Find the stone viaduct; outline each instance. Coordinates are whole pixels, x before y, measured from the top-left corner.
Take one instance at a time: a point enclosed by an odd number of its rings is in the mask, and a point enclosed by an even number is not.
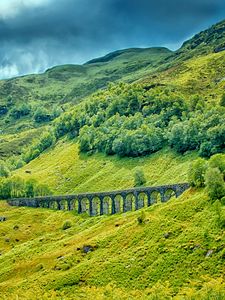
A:
[[[44,196],[32,198],[15,198],[7,201],[10,206],[24,206],[37,208],[38,207],[59,210],[65,210],[74,211],[79,214],[87,213],[92,216],[107,214],[107,215],[136,210],[146,207],[158,202],[167,202],[172,197],[179,197],[183,192],[189,188],[189,183],[182,183],[180,184],[167,185],[151,187],[142,187],[129,189],[125,190],[106,192],[86,193],[61,196]]]

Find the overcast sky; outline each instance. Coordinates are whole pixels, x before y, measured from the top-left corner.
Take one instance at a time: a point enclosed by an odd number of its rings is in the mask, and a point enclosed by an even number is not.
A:
[[[41,72],[55,65],[71,63],[79,64],[96,57],[104,55],[114,50],[133,47],[165,46],[176,50],[182,42],[196,33],[225,18],[225,0],[0,0],[0,78],[7,78],[24,74]]]

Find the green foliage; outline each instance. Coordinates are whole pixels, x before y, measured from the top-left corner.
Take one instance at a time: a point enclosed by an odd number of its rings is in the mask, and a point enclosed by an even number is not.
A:
[[[188,179],[191,186],[200,187],[206,186],[209,195],[212,200],[221,199],[225,194],[225,184],[224,179],[225,165],[224,161],[225,157],[223,154],[217,154],[212,156],[208,162],[201,158],[199,158],[190,164],[188,172]]]
[[[62,228],[62,230],[66,230],[72,227],[72,225],[71,221],[67,220],[63,223]]]
[[[216,213],[216,224],[221,228],[225,228],[225,211],[223,210],[221,202],[217,199],[214,204],[214,208]]]
[[[24,103],[23,104],[16,106],[10,111],[10,116],[14,119],[19,119],[24,116],[29,115],[31,111],[31,107],[28,104]]]
[[[199,187],[203,187],[205,184],[205,174],[207,167],[207,163],[204,159],[200,158],[198,158],[198,159],[191,163],[188,172],[188,180],[191,186]]]
[[[134,175],[134,185],[135,187],[144,185],[146,182],[146,180],[143,170],[139,168],[136,168]]]
[[[221,199],[224,195],[225,197],[225,183],[223,177],[223,175],[218,168],[208,168],[205,175],[205,182],[206,188],[211,199],[213,200],[217,199]]]
[[[43,184],[38,184],[38,182],[34,179],[30,179],[26,180],[26,181],[19,177],[13,177],[5,179],[4,179],[0,181],[0,199],[5,199],[23,197],[28,197],[41,196],[50,195],[53,193],[52,192],[48,186]]]
[[[8,167],[4,162],[5,161],[0,161],[0,177],[9,177],[10,175],[10,171]]]
[[[220,105],[224,107],[225,107],[225,92],[221,97],[220,101]]]
[[[209,162],[209,166],[212,168],[218,168],[221,173],[223,174],[224,180],[225,178],[225,155],[223,154],[215,154],[217,155],[213,155],[210,159]]]
[[[40,139],[35,142],[26,150],[24,152],[22,155],[22,161],[24,161],[27,163],[36,158],[44,151],[55,143],[56,139],[53,131],[52,130],[48,130],[50,131],[45,132],[41,135]]]
[[[39,107],[36,111],[34,115],[34,118],[35,122],[40,123],[44,122],[48,122],[52,120],[52,116],[51,115],[47,109],[43,107]]]
[[[144,211],[142,210],[140,214],[137,218],[137,221],[139,225],[140,225],[144,224],[146,220],[146,216]]]

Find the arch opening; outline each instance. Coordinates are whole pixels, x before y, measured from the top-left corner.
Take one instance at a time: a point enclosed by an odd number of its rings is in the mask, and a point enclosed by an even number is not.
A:
[[[127,194],[124,202],[124,212],[130,211],[134,211],[136,207],[135,202],[135,197],[133,193],[129,193],[128,196]]]
[[[120,194],[116,195],[114,199],[115,205],[115,213],[119,213],[123,212],[123,206],[124,200],[122,196],[123,195],[118,195]]]
[[[101,202],[99,198],[98,197],[94,197],[92,200],[92,216],[99,216],[101,211]]]
[[[142,207],[147,207],[148,205],[148,195],[144,192],[142,192],[138,194],[138,198],[137,202],[138,200],[137,205],[137,209],[144,208]]]
[[[176,197],[176,192],[172,189],[167,189],[164,194],[164,200],[165,202],[169,200],[174,197]]]
[[[60,210],[65,210],[63,211],[68,210],[68,204],[67,200],[64,199],[60,201]]]
[[[80,202],[81,202],[81,212],[82,214],[86,213],[86,214],[90,215],[90,202],[88,198],[82,198]]]
[[[69,201],[69,206],[70,210],[75,212],[78,213],[79,213],[79,208],[78,199],[73,199]]]
[[[159,191],[155,190],[153,191],[152,191],[150,196],[151,204],[160,203],[161,203],[161,195]]]
[[[106,195],[103,199],[103,214],[104,214],[108,215],[112,213],[112,201],[111,197],[107,196]]]

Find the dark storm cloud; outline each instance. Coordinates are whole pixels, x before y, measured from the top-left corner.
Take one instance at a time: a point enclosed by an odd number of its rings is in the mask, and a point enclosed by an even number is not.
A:
[[[39,72],[53,65],[68,63],[80,63],[92,58],[120,48],[132,47],[163,46],[170,46],[174,48],[179,45],[184,39],[220,20],[225,18],[225,0],[219,0],[92,0],[28,0],[11,0],[14,4],[13,8],[15,13],[11,13],[12,9],[7,2],[6,7],[0,3],[0,78],[31,72]],[[5,10],[1,13],[1,5]]]

